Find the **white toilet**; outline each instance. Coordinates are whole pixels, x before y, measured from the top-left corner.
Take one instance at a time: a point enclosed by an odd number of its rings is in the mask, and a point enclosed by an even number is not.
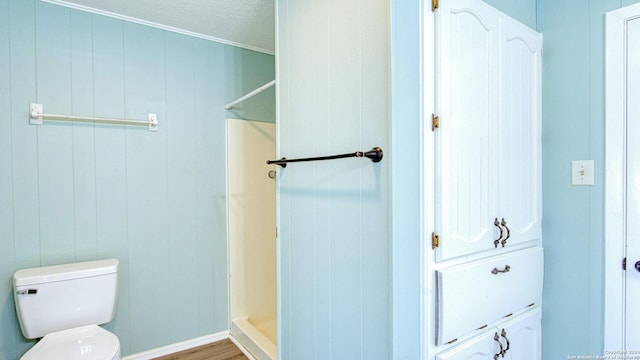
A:
[[[115,314],[117,294],[117,277],[119,261],[115,259],[103,260],[18,270],[13,276],[14,296],[19,322],[24,336],[29,339],[42,338],[20,360],[51,360],[55,359],[76,360],[120,360],[120,345],[117,336],[98,326],[111,321]]]

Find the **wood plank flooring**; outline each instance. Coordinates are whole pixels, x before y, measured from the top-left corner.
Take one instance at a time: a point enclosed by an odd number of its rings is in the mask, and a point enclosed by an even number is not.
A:
[[[226,339],[221,341],[187,350],[181,352],[160,357],[154,360],[249,360],[229,339]]]

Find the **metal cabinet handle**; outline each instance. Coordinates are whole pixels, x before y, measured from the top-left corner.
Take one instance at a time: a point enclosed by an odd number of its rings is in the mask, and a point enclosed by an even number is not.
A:
[[[507,236],[501,241],[502,247],[505,247],[505,245],[507,241],[510,237],[510,230],[507,226],[507,224],[504,218],[502,218],[502,220],[501,224],[507,231]],[[497,217],[496,220],[497,222]]]
[[[499,273],[505,273],[509,272],[511,267],[508,265],[507,264],[503,270],[499,270],[498,268],[494,268],[491,272],[492,274],[497,275]]]
[[[507,335],[505,329],[502,329],[501,336],[505,339],[506,343],[506,347],[503,351],[502,356],[503,358],[504,356],[510,348],[510,342],[506,335]]]
[[[504,348],[501,342],[500,343],[500,338],[497,332],[496,332],[494,336],[494,341],[495,341],[499,344],[500,350],[498,353],[494,354],[494,360],[497,360],[500,356],[504,354]]]
[[[494,241],[494,247],[497,248],[499,244],[503,237],[503,230],[497,217],[496,216],[494,223],[494,225],[499,229],[500,235],[499,233],[499,238]],[[504,245],[503,246],[504,248]]]
[[[502,355],[503,357],[504,352],[504,348],[500,340],[498,333],[496,332],[494,336],[494,340],[498,343],[500,348],[500,352],[495,354],[494,355],[493,359],[496,360]]]

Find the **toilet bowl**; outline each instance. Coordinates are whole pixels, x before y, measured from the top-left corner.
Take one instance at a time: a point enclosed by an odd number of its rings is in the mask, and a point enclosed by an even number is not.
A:
[[[18,318],[23,335],[29,339],[41,338],[27,353],[22,356],[20,360],[120,360],[120,346],[118,338],[112,333],[98,326],[109,322],[114,318],[116,308],[118,259],[103,260],[18,270],[14,275],[13,280],[15,301]]]

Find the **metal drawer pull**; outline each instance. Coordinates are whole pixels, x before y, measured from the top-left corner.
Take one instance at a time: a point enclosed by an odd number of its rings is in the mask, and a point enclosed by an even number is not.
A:
[[[504,356],[510,348],[510,342],[506,335],[507,335],[505,329],[502,329],[501,336],[505,339],[506,343],[506,347],[503,352],[502,355],[503,358]]]
[[[499,238],[494,241],[494,247],[497,248],[498,246],[498,245],[502,239],[503,235],[503,230],[497,217],[496,216],[494,223],[494,225],[499,229],[500,235],[499,233]],[[504,248],[504,245],[503,246]]]
[[[496,332],[494,336],[494,340],[498,343],[500,348],[500,352],[495,354],[494,355],[493,359],[496,360],[502,355],[503,357],[504,352],[504,348],[501,342],[500,341],[498,333]]]
[[[499,273],[506,273],[510,271],[511,267],[508,265],[507,264],[503,270],[499,270],[498,268],[495,268],[490,272],[495,275]]]
[[[501,224],[507,231],[507,236],[501,241],[502,247],[505,247],[505,245],[507,241],[510,237],[510,230],[507,226],[507,224],[504,218],[502,218],[502,220]],[[497,219],[496,220],[497,222]]]

